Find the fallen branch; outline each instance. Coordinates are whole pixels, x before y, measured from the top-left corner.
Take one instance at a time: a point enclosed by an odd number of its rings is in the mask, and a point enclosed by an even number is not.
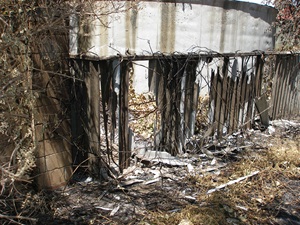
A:
[[[28,217],[20,216],[12,216],[0,214],[0,219],[5,219],[12,220],[16,219],[21,220],[29,220],[33,222],[36,222],[37,220],[38,219]]]
[[[248,178],[258,174],[259,172],[260,171],[256,171],[246,176],[238,178],[239,179],[233,180],[225,184],[223,184],[207,191],[207,194],[210,194],[227,186],[240,182]]]

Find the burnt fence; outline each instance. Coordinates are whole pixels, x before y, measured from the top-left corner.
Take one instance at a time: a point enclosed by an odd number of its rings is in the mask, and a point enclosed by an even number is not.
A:
[[[279,119],[283,118],[292,119],[296,119],[300,114],[300,58],[299,54],[295,55],[290,54],[288,55],[278,55],[276,58],[276,64],[275,75],[273,81],[272,89],[271,108],[270,114],[272,119]]]
[[[220,139],[239,130],[253,128],[255,120],[259,118],[261,126],[268,126],[269,119],[290,118],[297,118],[300,114],[300,54],[263,54],[259,52],[238,54],[209,54],[165,55],[161,54],[150,56],[113,57],[104,59],[84,57],[70,57],[70,63],[74,80],[73,90],[74,102],[72,109],[72,129],[73,141],[75,148],[73,154],[75,165],[90,156],[90,165],[96,169],[99,165],[106,165],[114,162],[121,171],[129,166],[131,153],[134,148],[134,131],[129,124],[129,119],[131,115],[129,103],[130,87],[130,78],[134,72],[133,68],[138,65],[140,60],[148,60],[148,91],[153,94],[156,107],[153,129],[153,135],[151,135],[151,150],[166,151],[174,155],[185,151],[187,140],[195,134],[195,128],[199,115],[206,124],[200,130],[201,138],[212,137]],[[202,105],[206,108],[205,113],[198,108]],[[82,146],[83,151],[78,151],[78,146]]]

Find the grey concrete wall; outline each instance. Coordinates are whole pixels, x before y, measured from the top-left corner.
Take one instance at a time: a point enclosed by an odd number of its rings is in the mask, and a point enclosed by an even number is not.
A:
[[[70,19],[72,28],[70,34],[70,53],[74,55],[83,53],[92,56],[104,57],[119,54],[125,54],[128,49],[131,54],[151,54],[159,52],[166,53],[180,52],[181,53],[210,51],[225,52],[264,50],[272,50],[274,46],[273,30],[271,29],[271,25],[276,16],[276,10],[271,7],[250,3],[235,1],[229,1],[221,0],[217,1],[205,0],[184,0],[179,1],[140,1],[136,4],[129,1],[122,1],[116,2],[113,4],[124,5],[124,12],[115,13],[103,15],[103,12],[108,12],[112,10],[112,5],[106,2],[100,1],[95,3],[93,9],[88,16],[83,16],[79,17],[73,14]]]

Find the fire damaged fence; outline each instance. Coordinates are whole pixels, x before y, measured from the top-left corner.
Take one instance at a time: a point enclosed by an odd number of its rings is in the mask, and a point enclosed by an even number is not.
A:
[[[298,55],[288,54],[290,55],[278,55],[276,59],[276,70],[273,82],[271,105],[272,105],[271,116],[272,119],[278,119],[285,118],[292,119],[300,116],[300,56]]]
[[[230,69],[229,58],[224,58],[223,67],[211,72],[210,103],[211,110],[213,115],[211,121],[215,127],[211,132],[216,132],[218,137],[229,134],[241,128],[250,128],[254,117],[254,109],[255,99],[261,97],[261,89],[262,75],[263,61],[260,56],[241,57],[241,69],[235,68],[236,61],[234,61]],[[250,63],[251,66],[248,72],[247,63]]]
[[[199,105],[204,104],[207,112],[201,117],[205,117],[206,126],[201,127],[200,133],[203,139],[207,137],[221,138],[242,129],[252,128],[259,117],[262,125],[268,125],[269,118],[292,118],[300,115],[300,73],[299,66],[300,58],[299,54],[270,54],[275,61],[270,64],[275,64],[275,74],[270,70],[266,70],[265,58],[269,55],[259,52],[238,54],[211,54],[165,55],[161,54],[150,56],[121,56],[103,59],[83,57],[71,57],[70,62],[74,79],[73,93],[74,97],[72,131],[76,147],[73,153],[75,162],[79,163],[89,155],[91,168],[101,165],[106,165],[115,162],[121,172],[130,165],[130,157],[134,148],[135,134],[128,121],[132,118],[129,102],[130,86],[130,78],[134,72],[134,67],[139,64],[140,60],[148,61],[147,71],[148,91],[153,94],[156,107],[151,138],[151,150],[166,151],[173,155],[186,151],[186,144],[188,139],[195,135],[195,128],[199,114]],[[78,152],[78,146],[84,146],[83,159]]]

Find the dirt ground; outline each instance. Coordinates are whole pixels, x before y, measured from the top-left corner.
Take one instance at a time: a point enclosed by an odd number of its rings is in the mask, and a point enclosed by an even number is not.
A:
[[[178,224],[182,225],[201,224],[277,224],[281,225],[294,224],[300,224],[300,128],[300,124],[289,121],[275,121],[266,131],[252,130],[232,135],[219,142],[207,142],[202,149],[197,148],[197,140],[192,140],[189,152],[176,157],[176,165],[160,161],[152,162],[144,162],[133,157],[131,167],[126,170],[122,176],[105,182],[101,182],[93,179],[84,173],[79,173],[74,176],[74,180],[67,186],[60,190],[45,194],[34,194],[28,197],[28,210],[37,210],[37,224],[164,224]]]

